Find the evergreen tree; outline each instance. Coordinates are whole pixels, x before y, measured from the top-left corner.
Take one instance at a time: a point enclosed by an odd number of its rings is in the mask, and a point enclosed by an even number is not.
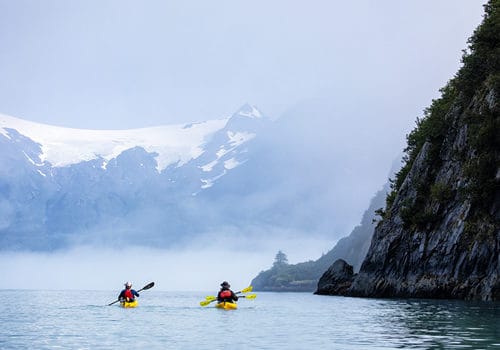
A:
[[[273,267],[282,267],[286,265],[288,265],[288,260],[286,254],[279,250],[275,257],[275,260],[273,264]]]

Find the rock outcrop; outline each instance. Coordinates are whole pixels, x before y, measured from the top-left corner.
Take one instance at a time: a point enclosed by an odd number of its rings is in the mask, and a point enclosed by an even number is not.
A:
[[[352,283],[354,278],[353,267],[345,261],[341,259],[334,262],[319,280],[317,291],[313,294],[324,295],[328,295],[332,294],[337,295],[346,295],[346,294]]]

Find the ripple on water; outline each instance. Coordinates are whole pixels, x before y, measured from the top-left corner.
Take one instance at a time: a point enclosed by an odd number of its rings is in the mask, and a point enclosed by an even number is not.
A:
[[[324,348],[333,349],[464,349],[492,349],[500,346],[500,305],[496,303],[469,303],[456,301],[402,300],[387,300],[316,296],[305,293],[259,293],[255,300],[240,299],[238,310],[228,311],[216,309],[212,306],[200,307],[199,302],[207,294],[151,291],[141,293],[139,308],[123,309],[117,305],[107,306],[116,296],[116,292],[94,291],[84,294],[92,296],[92,300],[82,300],[80,291],[13,291],[2,290],[0,294],[3,302],[0,317],[0,349],[34,348],[39,349],[116,349],[126,342],[127,347],[155,349],[284,349]]]

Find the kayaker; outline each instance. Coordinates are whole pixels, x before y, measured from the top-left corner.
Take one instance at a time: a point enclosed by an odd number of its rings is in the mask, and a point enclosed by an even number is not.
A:
[[[236,301],[238,300],[238,296],[230,289],[230,285],[227,281],[223,281],[220,286],[221,286],[221,288],[219,292],[218,291],[217,300],[219,302],[231,302]]]
[[[133,289],[132,290],[132,285],[129,281],[124,284],[125,288],[120,293],[118,299],[121,301],[125,301],[130,302],[135,300],[135,297],[139,297],[139,293]]]

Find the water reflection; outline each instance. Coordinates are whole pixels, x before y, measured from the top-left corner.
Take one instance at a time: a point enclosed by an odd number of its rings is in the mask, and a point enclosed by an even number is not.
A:
[[[415,300],[396,300],[378,301],[378,306],[385,311],[379,313],[377,321],[385,326],[387,339],[392,341],[396,344],[406,348],[431,349],[483,349],[500,348],[500,304],[488,302],[470,302],[446,300]]]

